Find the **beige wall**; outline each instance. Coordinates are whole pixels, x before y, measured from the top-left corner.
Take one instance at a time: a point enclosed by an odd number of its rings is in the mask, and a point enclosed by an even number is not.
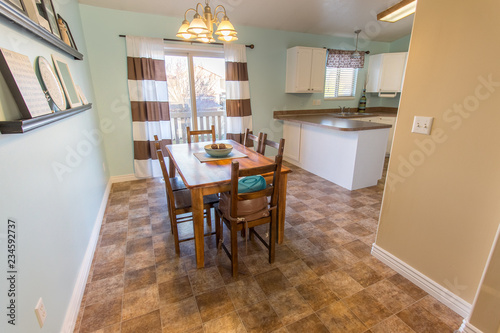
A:
[[[500,228],[498,233],[495,247],[491,253],[491,257],[476,299],[471,317],[469,321],[473,326],[479,329],[484,333],[498,333],[500,330],[500,243],[498,239]]]
[[[412,34],[407,68],[396,129],[380,223],[376,244],[451,291],[472,304],[500,219],[500,44],[496,39],[500,34],[498,19],[500,3],[496,0],[463,1],[449,0],[419,0]],[[418,115],[435,117],[431,136],[411,133],[413,118]]]

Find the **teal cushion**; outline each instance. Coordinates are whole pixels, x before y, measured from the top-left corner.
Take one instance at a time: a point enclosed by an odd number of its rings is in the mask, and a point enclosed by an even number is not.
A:
[[[256,192],[265,189],[267,185],[265,180],[263,176],[259,175],[255,175],[257,176],[250,176],[241,178],[238,182],[238,193],[243,193]]]

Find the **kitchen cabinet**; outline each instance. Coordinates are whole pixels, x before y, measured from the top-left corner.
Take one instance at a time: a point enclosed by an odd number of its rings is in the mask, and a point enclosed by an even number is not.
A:
[[[319,93],[323,92],[324,88],[326,64],[326,49],[320,48],[305,47],[297,46],[287,50],[286,75],[286,93]]]
[[[399,52],[395,53],[384,53],[370,56],[369,60],[366,92],[371,93],[378,93],[380,97],[395,97],[399,91],[401,92],[404,75],[406,66],[407,52]]]
[[[285,159],[296,161],[300,161],[300,147],[301,127],[301,123],[289,122],[284,122],[283,127],[283,136],[285,139],[286,144],[286,148],[283,153]]]
[[[387,124],[392,126],[390,129],[389,136],[386,149],[386,155],[389,155],[392,147],[392,143],[394,134],[394,129],[396,121],[396,117],[380,116],[377,116],[373,117],[368,117],[352,118],[350,119],[357,120],[371,122],[379,123],[383,124]]]

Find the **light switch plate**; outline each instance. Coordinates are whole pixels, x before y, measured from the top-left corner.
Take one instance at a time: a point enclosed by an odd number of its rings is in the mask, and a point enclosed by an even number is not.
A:
[[[413,125],[412,130],[413,133],[417,133],[421,134],[430,135],[431,130],[433,122],[433,117],[429,117],[415,116]]]

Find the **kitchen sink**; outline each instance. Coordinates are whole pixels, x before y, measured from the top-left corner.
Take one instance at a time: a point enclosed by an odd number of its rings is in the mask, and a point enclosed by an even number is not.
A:
[[[341,118],[342,117],[347,117],[345,118],[352,117],[363,117],[374,116],[374,114],[368,113],[350,112],[338,112],[336,113],[330,113],[330,115]]]

